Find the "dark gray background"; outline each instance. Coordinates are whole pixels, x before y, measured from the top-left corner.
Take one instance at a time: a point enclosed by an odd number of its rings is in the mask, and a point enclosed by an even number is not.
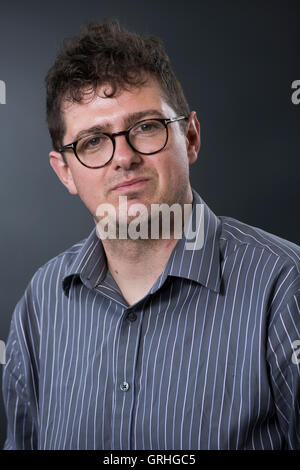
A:
[[[81,1],[53,0],[49,2],[0,1],[0,79],[7,83],[7,104],[0,106],[1,278],[1,298],[0,339],[6,340],[13,309],[36,269],[52,257],[86,236],[94,225],[91,217],[78,198],[72,197],[57,179],[48,162],[48,152],[51,146],[45,121],[45,103],[44,76],[54,60],[57,48],[64,37],[74,35],[85,20],[117,17],[130,29],[158,35],[163,39],[192,109],[196,110],[202,127],[202,146],[198,161],[191,169],[192,184],[216,213],[234,217],[300,244],[299,190],[300,148],[300,105],[296,106],[291,103],[291,83],[300,77],[299,51],[300,41],[300,1],[203,0],[157,1],[143,2],[139,0]],[[2,447],[5,434],[5,414],[1,401],[0,412],[0,446]]]

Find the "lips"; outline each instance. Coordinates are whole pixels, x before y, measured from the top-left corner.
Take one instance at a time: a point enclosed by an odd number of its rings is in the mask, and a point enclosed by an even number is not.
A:
[[[149,180],[146,178],[135,178],[137,179],[126,180],[116,185],[113,189],[114,190],[120,190],[125,189],[123,190],[129,189],[133,189],[137,188],[141,186]]]

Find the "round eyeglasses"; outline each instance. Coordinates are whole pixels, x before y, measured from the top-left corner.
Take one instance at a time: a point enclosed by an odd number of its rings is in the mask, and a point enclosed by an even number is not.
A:
[[[159,152],[164,149],[168,141],[168,124],[182,120],[187,120],[187,116],[178,116],[173,118],[157,118],[147,119],[137,122],[126,130],[115,133],[111,133],[95,132],[82,137],[75,141],[62,147],[58,151],[62,153],[68,149],[72,149],[76,157],[82,165],[93,169],[100,168],[106,165],[112,160],[115,150],[115,137],[124,135],[129,146],[135,151],[144,155],[151,155]]]

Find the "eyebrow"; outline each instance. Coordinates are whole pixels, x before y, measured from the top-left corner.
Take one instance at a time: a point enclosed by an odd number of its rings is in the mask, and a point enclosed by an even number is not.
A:
[[[143,111],[132,113],[128,115],[124,118],[124,125],[126,129],[144,118],[149,117],[159,117],[164,118],[164,115],[159,111],[155,109],[149,109]],[[109,131],[107,130],[112,128],[112,122],[106,121],[101,124],[93,126],[89,128],[81,130],[74,136],[73,143],[79,139],[84,136],[98,132],[102,132],[104,133]]]

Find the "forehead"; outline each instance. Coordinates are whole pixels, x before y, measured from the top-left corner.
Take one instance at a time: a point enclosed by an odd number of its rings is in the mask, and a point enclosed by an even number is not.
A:
[[[63,101],[62,106],[62,111],[65,127],[65,138],[68,140],[83,130],[93,126],[105,124],[109,128],[122,126],[126,119],[130,114],[139,113],[148,110],[156,110],[158,113],[166,115],[165,117],[173,117],[169,115],[172,109],[167,103],[164,97],[160,86],[156,81],[151,79],[142,86],[120,91],[112,97],[105,96],[105,93],[109,94],[111,90],[110,85],[104,85],[98,88],[94,94],[88,89],[84,90],[83,98],[81,102],[71,102],[67,100]]]

